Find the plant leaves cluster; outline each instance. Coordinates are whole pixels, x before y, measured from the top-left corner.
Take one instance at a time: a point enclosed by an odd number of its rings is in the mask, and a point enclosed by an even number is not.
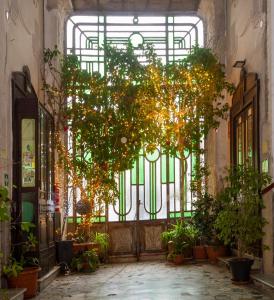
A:
[[[80,188],[81,197],[92,202],[91,209],[93,215],[104,203],[113,202],[118,196],[118,190],[116,176],[120,172],[131,168],[143,148],[147,152],[153,152],[157,146],[161,146],[162,151],[179,157],[184,161],[192,152],[198,157],[205,152],[201,143],[211,128],[218,127],[220,119],[224,117],[228,107],[222,100],[224,91],[233,92],[233,86],[226,81],[223,69],[212,52],[208,49],[195,47],[187,57],[180,61],[164,65],[155,53],[151,45],[144,45],[142,50],[147,63],[143,65],[130,42],[125,49],[117,49],[108,45],[104,45],[105,57],[105,73],[101,74],[97,72],[89,73],[82,69],[76,56],[72,55],[62,56],[57,48],[45,50],[44,60],[50,75],[50,80],[45,80],[44,85],[49,106],[54,115],[56,126],[56,147],[58,151],[60,160],[69,176],[70,185]],[[71,142],[68,150],[62,140],[63,132],[71,137]],[[200,177],[199,158],[195,176]]]
[[[186,248],[190,248],[194,245],[196,237],[197,237],[197,231],[195,227],[189,222],[185,220],[177,220],[176,224],[172,224],[170,229],[167,230],[162,233],[161,238],[166,245],[169,241],[173,242],[174,248],[174,254],[183,254],[186,249]]]
[[[226,177],[227,187],[220,193],[219,198],[223,206],[216,219],[215,223],[215,227],[218,231],[219,238],[227,245],[235,246],[238,250],[239,256],[242,257],[245,253],[258,254],[257,244],[260,249],[260,243],[258,244],[264,235],[263,228],[266,223],[266,219],[262,216],[261,211],[264,207],[263,201],[260,192],[264,186],[270,183],[271,179],[269,175],[265,173],[260,173],[251,166],[249,165],[239,165],[228,170],[228,176]]]

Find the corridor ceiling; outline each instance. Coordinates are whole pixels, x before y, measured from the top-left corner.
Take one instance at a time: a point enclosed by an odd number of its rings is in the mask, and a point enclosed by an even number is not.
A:
[[[145,13],[162,13],[166,12],[175,13],[193,13],[197,12],[199,6],[200,0],[72,0],[73,7],[75,12],[85,12],[90,11],[114,13],[128,12]]]

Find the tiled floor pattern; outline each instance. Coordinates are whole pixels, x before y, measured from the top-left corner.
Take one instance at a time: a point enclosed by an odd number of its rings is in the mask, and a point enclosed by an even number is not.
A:
[[[210,264],[196,264],[177,266],[171,265],[164,262],[138,262],[140,263],[118,264],[113,264],[101,266],[95,273],[87,274],[75,274],[59,277],[38,296],[34,299],[45,300],[51,300],[68,299],[73,300],[96,299],[147,300],[168,300],[170,299],[197,300],[274,300],[274,296],[259,289],[251,284],[246,286],[238,286],[231,283],[230,274],[227,270]]]

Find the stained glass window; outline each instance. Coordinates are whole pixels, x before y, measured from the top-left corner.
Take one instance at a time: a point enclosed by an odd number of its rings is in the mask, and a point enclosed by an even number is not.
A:
[[[146,63],[145,58],[138,47],[144,43],[149,43],[153,45],[157,55],[166,63],[179,60],[187,56],[193,46],[198,45],[203,47],[203,24],[200,18],[193,16],[91,16],[79,15],[70,17],[67,22],[66,43],[66,50],[68,54],[72,53],[77,55],[81,63],[81,67],[89,72],[98,71],[103,74],[105,70],[103,43],[108,43],[118,48],[124,48],[127,43],[131,41],[141,62]],[[102,221],[107,220],[112,221],[153,220],[179,217],[182,213],[186,216],[190,216],[192,211],[192,204],[193,196],[190,190],[191,180],[195,163],[195,156],[191,154],[185,162],[185,189],[181,191],[181,160],[177,157],[169,156],[163,153],[162,149],[158,148],[154,153],[147,154],[142,151],[133,168],[122,173],[117,176],[117,181],[119,188],[119,198],[115,205],[111,205],[104,210],[106,214],[97,220]],[[70,187],[68,192],[72,204],[80,198],[79,193]],[[182,193],[184,193],[184,207],[181,207],[181,201]],[[73,205],[71,205],[70,215],[73,215]]]

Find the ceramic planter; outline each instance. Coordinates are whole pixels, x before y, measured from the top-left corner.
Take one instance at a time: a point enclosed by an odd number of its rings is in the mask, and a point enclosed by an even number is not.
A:
[[[99,247],[100,248],[98,244],[93,242],[87,242],[85,243],[73,243],[73,254],[76,255],[79,253],[80,253],[94,249],[98,255],[99,251]]]
[[[222,257],[226,256],[226,250],[225,246],[221,245],[207,245],[206,247],[206,251],[208,258],[211,262],[217,262],[218,257]]]
[[[38,274],[41,269],[36,267],[30,267],[28,268],[24,268],[24,270],[16,277],[12,277],[8,278],[8,287],[11,288],[25,288],[27,289],[25,293],[24,294],[24,299],[28,299],[33,297],[37,294],[38,288],[38,284],[37,280],[38,278]]]
[[[73,255],[73,241],[69,240],[66,240],[62,241],[57,241],[56,244],[56,254],[57,262],[60,263],[65,263],[69,265],[71,263]]]
[[[250,279],[250,275],[251,267],[254,261],[254,260],[247,258],[233,258],[229,260],[229,263],[230,269],[232,276],[232,281],[243,283],[248,283]]]
[[[193,249],[193,253],[194,259],[206,259],[208,258],[205,246],[194,246]]]
[[[173,260],[174,264],[179,265],[183,264],[184,260],[184,255],[182,254],[174,254]]]

